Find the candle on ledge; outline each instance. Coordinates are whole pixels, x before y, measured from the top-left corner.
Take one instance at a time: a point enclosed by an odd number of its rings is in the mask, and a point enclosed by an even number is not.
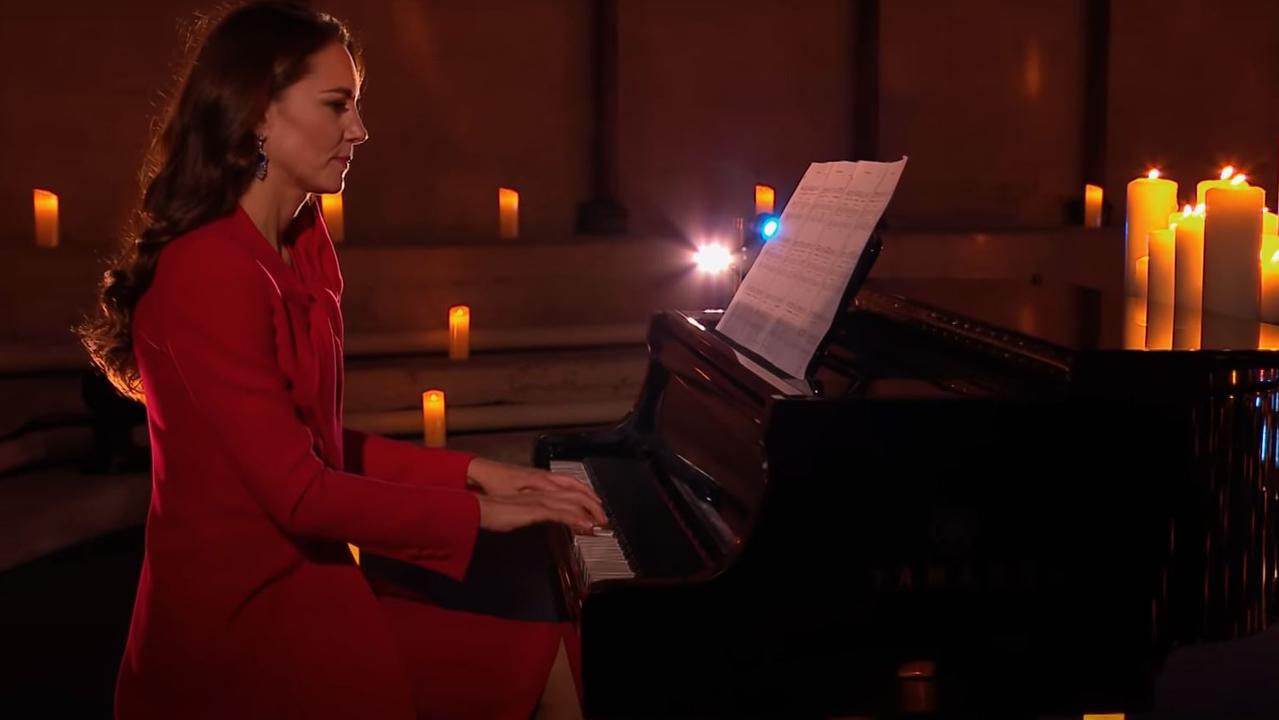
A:
[[[449,330],[449,358],[455,360],[467,359],[469,355],[469,344],[470,310],[468,305],[457,305],[449,308],[448,314]]]
[[[1208,189],[1219,187],[1229,187],[1232,179],[1235,177],[1235,170],[1233,166],[1227,165],[1222,170],[1218,178],[1200,181],[1197,185],[1196,200],[1196,204],[1202,204],[1206,203],[1206,194]]]
[[[775,190],[772,186],[765,184],[755,184],[755,212],[756,216],[763,214],[773,214],[775,206]]]
[[[1177,349],[1195,349],[1200,346],[1202,319],[1203,251],[1204,206],[1193,208],[1187,204],[1182,212],[1174,214],[1169,220],[1176,236],[1174,291],[1175,298],[1173,347]]]
[[[1085,189],[1084,222],[1084,226],[1088,228],[1100,228],[1102,223],[1102,210],[1104,191],[1102,187],[1094,184],[1086,184]]]
[[[422,397],[424,442],[427,448],[440,448],[445,446],[446,434],[446,419],[445,396],[444,391],[432,389],[423,392]]]
[[[499,236],[503,239],[514,239],[518,237],[519,204],[519,193],[515,189],[500,187],[498,191],[499,211]]]
[[[1141,297],[1137,272],[1137,259],[1148,255],[1148,237],[1151,230],[1168,228],[1169,215],[1176,210],[1177,182],[1160,178],[1158,170],[1153,169],[1144,177],[1135,179],[1128,183],[1125,232],[1125,293],[1129,296]]]
[[[1269,233],[1262,235],[1261,244],[1261,291],[1260,318],[1263,323],[1279,324],[1279,234]]]
[[[1147,317],[1147,349],[1171,349],[1173,336],[1175,257],[1175,228],[1151,230],[1148,241],[1149,251],[1147,297],[1148,302]]]
[[[321,211],[331,239],[336,244],[344,242],[344,218],[343,199],[341,193],[335,194],[321,194]]]
[[[1211,187],[1207,189],[1204,234],[1203,310],[1207,313],[1216,313],[1232,318],[1257,320],[1260,295],[1260,270],[1262,219],[1265,192],[1262,188],[1248,185],[1243,175],[1235,175],[1227,187]]]
[[[37,247],[50,248],[56,248],[59,243],[59,208],[58,197],[55,193],[41,189],[34,189],[33,194],[34,224],[35,232],[35,243]]]

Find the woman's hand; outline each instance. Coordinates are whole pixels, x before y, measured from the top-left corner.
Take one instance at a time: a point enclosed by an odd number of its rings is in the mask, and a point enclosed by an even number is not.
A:
[[[560,522],[575,530],[588,531],[594,526],[606,522],[606,517],[602,510],[584,500],[581,494],[568,491],[549,491],[532,490],[514,494],[493,496],[484,494],[476,495],[480,508],[480,528],[497,532],[505,532],[541,522]]]
[[[576,528],[587,530],[593,525],[602,525],[608,522],[600,499],[588,485],[570,476],[478,458],[474,458],[468,466],[468,483],[483,491],[481,498],[481,525],[491,530],[509,530],[538,522],[549,521],[561,522]],[[485,525],[485,507],[494,518],[494,523],[502,528]],[[587,524],[581,525],[579,511],[586,512]],[[510,521],[518,524],[505,527]]]

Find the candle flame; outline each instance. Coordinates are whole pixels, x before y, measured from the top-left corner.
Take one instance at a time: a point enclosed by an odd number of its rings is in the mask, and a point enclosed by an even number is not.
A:
[[[425,399],[427,403],[433,405],[442,403],[444,398],[444,393],[441,391],[427,391]]]
[[[1189,216],[1195,213],[1195,208],[1190,204],[1188,203],[1183,206],[1182,215]]]
[[[1226,165],[1222,170],[1220,174],[1220,179],[1224,181],[1231,178],[1234,174],[1235,171],[1232,165]]]
[[[1231,184],[1235,186],[1242,184],[1246,181],[1246,175],[1242,174],[1234,176],[1231,180]]]
[[[1147,176],[1148,179],[1158,179],[1160,176],[1160,172],[1157,168],[1153,168],[1148,171]]]
[[[1206,203],[1199,203],[1194,210],[1194,215],[1202,215],[1206,214]]]
[[[1272,255],[1271,260],[1272,263],[1279,263],[1279,250],[1275,250],[1277,251]]]

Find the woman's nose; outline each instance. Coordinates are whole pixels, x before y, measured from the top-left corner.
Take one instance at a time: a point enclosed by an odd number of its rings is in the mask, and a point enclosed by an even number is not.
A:
[[[354,121],[348,129],[347,138],[353,144],[362,144],[368,140],[369,134],[360,116],[357,111],[354,115]]]

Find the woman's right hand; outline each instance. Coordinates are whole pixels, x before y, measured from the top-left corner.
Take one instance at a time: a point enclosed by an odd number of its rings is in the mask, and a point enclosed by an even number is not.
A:
[[[589,531],[593,526],[606,524],[609,520],[600,510],[587,503],[581,493],[564,490],[550,491],[527,491],[516,494],[494,496],[481,494],[475,495],[480,507],[480,528],[497,532],[506,532],[541,522],[559,522],[574,530]]]

